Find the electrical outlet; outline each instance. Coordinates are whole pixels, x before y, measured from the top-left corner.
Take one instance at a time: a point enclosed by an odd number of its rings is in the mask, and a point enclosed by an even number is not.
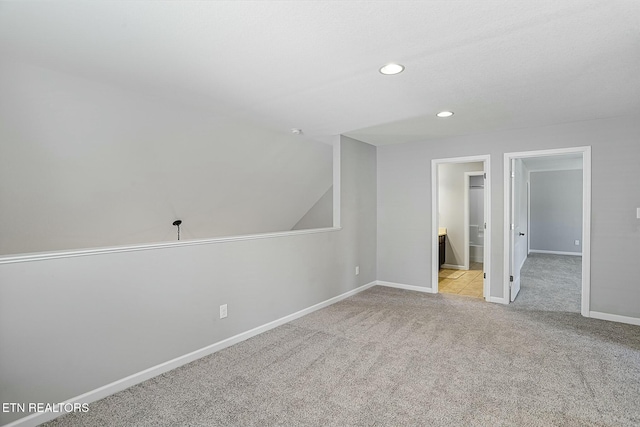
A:
[[[224,304],[220,306],[220,319],[226,318],[227,316],[227,304]]]
[[[579,240],[575,240],[574,243],[575,246],[579,246],[580,245],[580,241]]]
[[[359,266],[356,266],[355,269],[355,275],[359,275]]]

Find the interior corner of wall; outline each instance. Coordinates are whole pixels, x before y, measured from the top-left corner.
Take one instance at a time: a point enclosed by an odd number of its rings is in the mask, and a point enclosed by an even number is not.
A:
[[[341,145],[342,135],[337,135],[333,140],[333,228],[341,228],[341,172],[342,168],[341,161]]]

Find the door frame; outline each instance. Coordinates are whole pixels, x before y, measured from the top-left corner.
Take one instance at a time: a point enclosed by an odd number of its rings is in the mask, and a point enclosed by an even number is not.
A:
[[[519,152],[504,153],[503,173],[504,215],[503,270],[503,299],[505,304],[510,303],[509,275],[510,254],[512,250],[510,238],[510,224],[511,194],[510,187],[511,183],[510,170],[511,160],[519,158],[551,156],[582,153],[583,163],[582,238],[582,263],[581,314],[585,317],[590,317],[590,289],[591,241],[591,146]]]
[[[485,275],[483,286],[483,296],[486,301],[490,301],[491,257],[491,178],[490,155],[476,155],[476,156],[436,159],[432,159],[431,163],[432,203],[432,218],[431,235],[432,253],[431,268],[432,272],[431,289],[431,293],[438,293],[438,273],[439,269],[438,250],[438,221],[439,217],[438,212],[439,196],[438,167],[440,164],[453,163],[460,163],[483,162],[484,166],[484,173],[486,173],[484,198],[485,206],[485,220],[487,225],[484,236],[483,264],[483,268]]]

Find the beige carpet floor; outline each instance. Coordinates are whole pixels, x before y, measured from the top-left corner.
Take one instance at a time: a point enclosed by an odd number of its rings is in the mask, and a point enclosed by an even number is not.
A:
[[[581,313],[582,257],[576,256],[532,253],[528,257],[521,270],[521,289],[514,303],[513,308],[530,310],[568,312]]]
[[[343,301],[89,405],[90,412],[66,415],[46,425],[50,426],[547,426],[640,426],[640,327],[585,318],[577,313],[546,309],[522,303],[505,306],[457,295],[427,294],[376,286]]]

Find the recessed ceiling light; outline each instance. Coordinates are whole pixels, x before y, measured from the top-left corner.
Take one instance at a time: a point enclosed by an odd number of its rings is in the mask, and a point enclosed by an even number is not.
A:
[[[390,63],[380,68],[379,72],[385,75],[393,75],[401,73],[404,69],[404,66],[399,64],[394,63]]]
[[[437,117],[444,118],[451,117],[454,113],[450,111],[442,111],[438,113],[437,112]]]

